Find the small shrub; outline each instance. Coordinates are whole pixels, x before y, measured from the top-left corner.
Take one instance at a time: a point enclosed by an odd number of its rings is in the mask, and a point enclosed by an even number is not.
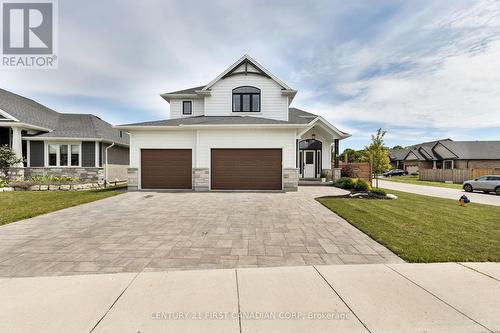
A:
[[[348,164],[344,164],[346,165],[342,165],[341,170],[341,177],[344,178],[351,178],[355,177],[354,171],[352,166]]]
[[[387,194],[385,190],[378,188],[374,188],[376,189],[372,189],[371,192],[372,193],[376,195],[383,196],[385,197]]]
[[[30,182],[30,183],[38,185],[39,184],[63,184],[74,183],[79,181],[79,178],[62,175],[63,176],[45,175],[36,175],[38,176],[33,176],[26,179],[26,181]]]
[[[354,190],[359,191],[366,191],[370,190],[371,186],[370,185],[366,180],[358,178],[355,182],[354,186]]]
[[[1,179],[0,180],[0,188],[2,188],[6,186],[7,182],[5,180]]]
[[[355,183],[354,179],[347,177],[340,177],[334,184],[334,186],[337,187],[344,189],[351,189],[354,187]]]

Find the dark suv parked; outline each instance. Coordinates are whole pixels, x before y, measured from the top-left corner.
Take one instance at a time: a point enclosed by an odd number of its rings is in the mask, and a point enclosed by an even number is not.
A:
[[[408,172],[404,170],[400,169],[394,169],[383,173],[382,175],[385,177],[400,176],[408,175]]]

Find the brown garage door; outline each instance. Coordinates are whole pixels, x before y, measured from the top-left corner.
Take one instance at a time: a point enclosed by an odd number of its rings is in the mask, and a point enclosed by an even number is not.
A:
[[[236,190],[282,190],[282,153],[281,149],[212,149],[211,154],[211,189]]]
[[[192,189],[192,151],[189,149],[141,149],[141,177],[143,189]]]

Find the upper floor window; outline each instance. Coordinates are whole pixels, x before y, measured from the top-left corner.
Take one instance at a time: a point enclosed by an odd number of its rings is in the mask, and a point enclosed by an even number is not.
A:
[[[233,109],[232,107],[233,112],[260,112],[260,89],[254,87],[248,86],[244,86],[233,89],[232,97],[233,101]]]
[[[183,101],[182,106],[182,114],[185,115],[191,115],[192,113],[192,101]]]

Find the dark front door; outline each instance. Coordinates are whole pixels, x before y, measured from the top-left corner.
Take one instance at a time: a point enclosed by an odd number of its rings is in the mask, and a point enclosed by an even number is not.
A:
[[[192,189],[192,153],[191,149],[141,149],[141,189]]]
[[[232,190],[282,190],[282,149],[212,149],[211,154],[211,189]]]

